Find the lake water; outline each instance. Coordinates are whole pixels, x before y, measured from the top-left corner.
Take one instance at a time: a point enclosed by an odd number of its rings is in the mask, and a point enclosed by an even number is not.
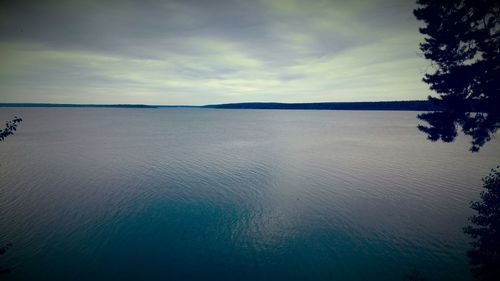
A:
[[[451,144],[431,143],[416,128],[416,112],[316,111],[173,109],[21,108],[1,108],[0,120],[8,120],[16,114],[24,118],[17,134],[0,143],[0,244],[14,244],[0,260],[1,267],[14,267],[13,273],[1,276],[7,280],[385,280],[400,280],[415,267],[429,280],[471,280],[466,255],[468,240],[461,230],[472,213],[467,204],[480,196],[481,178],[500,162],[500,143],[495,141],[486,145],[480,153],[473,154],[468,151],[468,139],[462,138]]]

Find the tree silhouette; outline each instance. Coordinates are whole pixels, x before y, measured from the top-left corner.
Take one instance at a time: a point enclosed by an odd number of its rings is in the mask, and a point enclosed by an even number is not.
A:
[[[471,202],[471,208],[477,211],[477,215],[468,218],[473,225],[464,228],[464,232],[470,235],[475,240],[470,244],[474,247],[468,253],[473,274],[479,280],[489,281],[500,280],[500,170],[498,165],[497,169],[493,169],[489,175],[483,179],[483,186],[486,190],[481,193],[481,201]]]
[[[22,119],[16,116],[15,116],[13,120],[9,121],[6,122],[6,126],[4,130],[0,130],[0,141],[4,141],[7,137],[14,134],[15,133],[13,132],[17,130],[17,126],[20,122],[24,121]],[[9,243],[7,245],[0,247],[0,256],[4,255],[8,249],[13,244]],[[10,273],[13,269],[0,267],[0,275]]]
[[[427,122],[429,126],[418,125],[418,129],[428,134],[428,139],[435,141],[440,139],[445,142],[452,142],[457,135],[457,127],[461,127],[462,131],[472,138],[470,150],[476,152],[492,137],[500,126],[500,0],[416,0],[420,7],[414,10],[414,15],[426,25],[419,30],[422,34],[426,35],[425,42],[419,44],[425,58],[431,61],[432,72],[425,75],[423,79],[439,97],[428,96],[430,100],[445,109],[441,111],[424,113],[419,115],[420,119]]]
[[[406,274],[403,280],[406,281],[425,281],[428,279],[425,279],[419,270],[415,267],[407,274]]]
[[[12,246],[11,242],[10,244],[9,242],[7,245],[0,247],[0,256],[4,255],[8,249],[8,248]],[[0,275],[9,273],[13,270],[10,268],[6,268],[0,267]]]
[[[418,129],[426,133],[429,139],[433,141],[441,140],[445,142],[452,142],[457,135],[457,127],[461,128],[464,133],[472,138],[470,150],[476,152],[493,137],[500,125],[500,0],[416,0],[420,7],[414,10],[414,16],[426,24],[419,31],[426,36],[425,41],[419,45],[425,58],[431,60],[432,72],[425,75],[423,79],[439,97],[428,97],[433,102],[442,107],[442,111],[424,113],[417,116],[422,120],[427,122],[428,126],[419,125]],[[487,191],[481,193],[481,201],[471,203],[471,208],[478,212],[469,219],[472,225],[464,228],[464,232],[474,239],[471,249],[468,253],[471,269],[475,277],[480,280],[500,280],[500,173],[498,169],[482,180]]]
[[[14,134],[14,133],[17,129],[17,125],[24,120],[23,119],[16,116],[15,116],[13,120],[9,121],[8,120],[5,124],[6,127],[2,130],[0,130],[0,141],[4,141],[7,137]]]

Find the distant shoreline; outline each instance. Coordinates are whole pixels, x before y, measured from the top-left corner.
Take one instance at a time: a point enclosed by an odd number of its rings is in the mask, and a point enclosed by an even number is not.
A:
[[[223,109],[270,109],[277,110],[281,109],[286,110],[370,110],[393,111],[438,111],[443,109],[429,101],[380,101],[376,102],[332,102],[310,103],[288,103],[266,102],[229,103],[227,104],[215,104],[199,106],[173,105],[156,105],[134,104],[63,104],[41,103],[0,103],[0,107],[55,108],[66,108],[70,107],[87,108],[150,108],[200,108]]]
[[[252,103],[235,103],[225,104],[207,105],[203,108],[230,109],[274,109],[297,110],[376,110],[399,111],[434,111],[442,109],[429,101],[379,101],[377,102],[333,102],[311,103],[258,103],[260,102]]]
[[[44,103],[0,103],[0,108],[5,107],[17,107],[40,108],[98,108],[162,108],[160,107],[181,108],[192,107],[199,108],[200,106],[167,106],[148,105],[142,104],[66,104]]]

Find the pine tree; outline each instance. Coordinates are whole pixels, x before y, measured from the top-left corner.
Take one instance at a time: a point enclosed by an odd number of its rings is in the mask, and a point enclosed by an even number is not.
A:
[[[481,201],[471,202],[471,208],[478,212],[468,220],[474,225],[464,228],[464,232],[474,239],[472,243],[472,249],[467,252],[474,276],[479,280],[488,281],[500,280],[500,175],[499,166],[496,170],[492,170],[490,174],[482,180],[486,190],[481,193]]]
[[[426,36],[425,42],[421,43],[420,48],[425,58],[431,61],[432,72],[425,75],[423,79],[438,96],[428,98],[446,109],[445,110],[420,114],[419,118],[427,122],[429,126],[419,125],[419,129],[427,134],[430,140],[435,141],[440,139],[445,142],[452,142],[457,135],[457,127],[461,127],[464,133],[472,137],[471,151],[476,152],[493,136],[500,125],[500,0],[416,0],[420,7],[414,10],[414,15],[425,24],[419,31]]]
[[[0,130],[0,141],[4,141],[7,137],[14,134],[14,130],[15,132],[17,129],[17,125],[24,120],[21,120],[23,119],[16,116],[15,115],[14,119],[5,123],[5,128],[2,130]]]

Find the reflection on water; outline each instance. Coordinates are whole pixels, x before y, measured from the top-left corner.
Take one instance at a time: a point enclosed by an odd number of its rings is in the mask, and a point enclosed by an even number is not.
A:
[[[468,240],[461,230],[471,212],[467,203],[478,196],[481,176],[497,163],[500,155],[499,143],[493,142],[476,154],[467,151],[467,140],[459,140],[452,144],[430,143],[416,129],[416,112],[282,111],[252,110],[48,108],[29,109],[0,109],[0,120],[16,114],[24,118],[22,131],[1,146],[0,191],[0,244],[10,241],[15,245],[2,259],[17,269],[6,279],[67,280],[207,279],[228,280],[400,280],[413,267],[419,268],[429,280],[470,280],[466,254]]]

